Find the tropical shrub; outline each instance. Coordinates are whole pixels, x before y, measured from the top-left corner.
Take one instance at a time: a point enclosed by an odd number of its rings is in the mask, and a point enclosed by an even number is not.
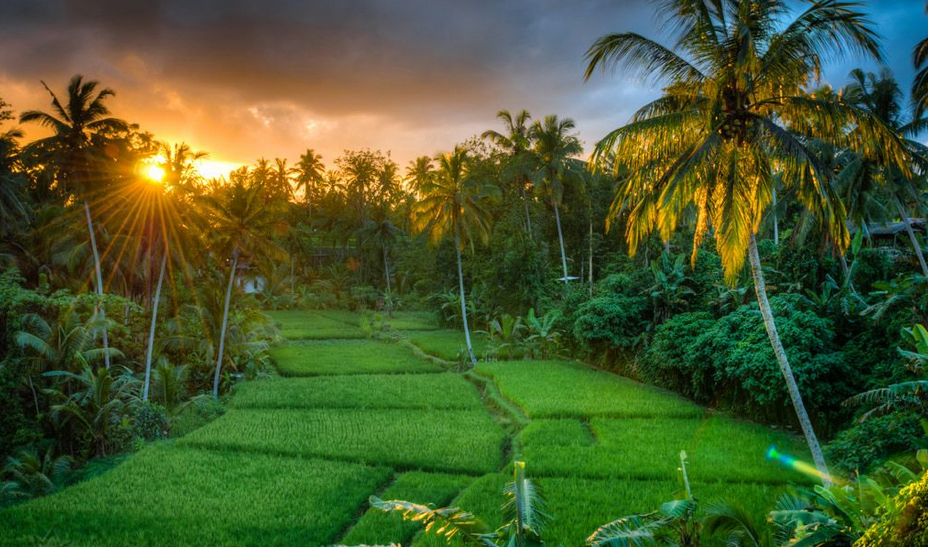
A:
[[[581,305],[572,330],[573,336],[588,354],[595,356],[603,356],[610,360],[615,357],[627,355],[642,344],[644,340],[642,335],[648,330],[649,322],[650,300],[644,296],[628,296],[616,294],[596,297]]]
[[[854,543],[854,547],[928,547],[928,472],[925,472],[918,481],[911,484],[901,490],[894,501],[894,510],[886,512],[880,521],[872,525],[860,539]]]
[[[711,363],[717,387],[713,399],[724,405],[757,419],[770,421],[787,422],[794,417],[787,392],[761,317],[755,305],[745,305],[719,320],[696,340],[694,347],[698,350],[688,354],[695,362],[689,365],[692,369],[700,368],[700,359]],[[822,425],[836,426],[848,412],[841,409],[841,402],[859,386],[860,380],[836,346],[833,321],[820,317],[805,308],[801,295],[788,294],[772,297],[770,301],[777,318],[777,327],[793,369],[797,383],[807,402],[808,409]]]
[[[829,464],[838,470],[848,473],[865,472],[896,454],[911,453],[928,445],[928,440],[922,426],[918,415],[907,412],[897,412],[856,423],[852,426],[842,431],[826,446],[826,454]]]
[[[661,386],[674,390],[698,401],[706,402],[713,398],[715,391],[715,372],[711,365],[711,361],[694,357],[701,354],[699,337],[712,328],[716,320],[708,312],[688,312],[676,315],[656,329],[651,343],[646,351],[642,353],[637,361],[637,370],[642,378]]]

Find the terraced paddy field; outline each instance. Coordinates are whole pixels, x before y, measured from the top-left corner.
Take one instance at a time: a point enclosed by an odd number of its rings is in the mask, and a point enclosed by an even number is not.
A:
[[[650,512],[675,495],[679,452],[685,449],[693,492],[703,502],[725,496],[761,515],[770,509],[777,495],[788,483],[805,483],[805,478],[764,458],[769,446],[807,459],[802,442],[792,435],[713,413],[678,396],[570,361],[487,361],[468,373],[453,372],[464,334],[436,328],[427,314],[402,314],[391,329],[406,341],[368,339],[364,326],[371,316],[331,310],[273,313],[288,341],[272,351],[282,377],[240,384],[229,399],[227,414],[177,440],[149,445],[107,473],[58,493],[0,511],[0,547],[27,545],[47,535],[73,547],[139,545],[246,546],[360,544],[440,545],[413,524],[368,508],[368,496],[463,507],[493,527],[502,523],[502,495],[513,457],[521,457],[543,490],[554,519],[544,534],[548,544],[578,547],[597,526],[626,514]],[[477,336],[477,353],[483,355],[486,341]]]

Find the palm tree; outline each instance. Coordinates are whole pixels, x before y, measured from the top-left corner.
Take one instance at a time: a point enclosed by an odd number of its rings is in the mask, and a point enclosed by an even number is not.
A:
[[[782,184],[795,190],[801,201],[821,219],[823,229],[842,251],[849,244],[843,206],[827,181],[828,177],[802,139],[784,128],[782,120],[811,120],[818,137],[903,166],[907,155],[896,134],[869,113],[840,100],[819,100],[801,91],[820,70],[824,57],[841,57],[848,51],[880,56],[876,35],[869,22],[853,5],[835,0],[816,1],[792,19],[786,0],[722,2],[709,3],[695,0],[663,0],[657,3],[667,18],[676,51],[635,33],[609,34],[598,39],[587,52],[586,79],[596,71],[622,64],[634,71],[664,81],[664,95],[640,109],[629,124],[609,133],[596,147],[590,162],[597,166],[613,154],[630,169],[613,202],[612,215],[626,203],[630,206],[625,233],[632,252],[656,227],[665,242],[692,205],[697,215],[692,257],[694,264],[698,247],[712,226],[727,280],[734,284],[749,256],[760,311],[800,425],[818,469],[827,477],[826,463],[781,342],[768,298],[756,240],[757,230],[772,199],[774,165],[783,173]]]
[[[370,243],[380,248],[383,261],[386,288],[388,315],[392,318],[393,306],[393,296],[391,286],[389,259],[389,250],[396,240],[404,234],[403,230],[395,225],[388,219],[383,218],[378,220],[370,220],[367,224],[359,233],[363,242]]]
[[[925,38],[917,44],[913,52],[913,57],[915,66],[918,71],[913,82],[912,93],[913,101],[915,108],[915,119],[920,119],[928,108],[928,38]],[[928,3],[926,1],[925,12],[928,13]]]
[[[462,320],[468,354],[472,364],[476,365],[476,359],[473,351],[467,317],[461,254],[461,247],[469,242],[472,246],[475,240],[488,241],[490,226],[490,215],[486,207],[486,200],[498,194],[498,189],[481,181],[465,148],[458,146],[453,151],[437,158],[438,168],[434,178],[422,188],[423,197],[417,204],[418,215],[416,219],[419,230],[429,231],[433,239],[440,240],[450,233],[453,237],[457,261],[457,268]]]
[[[265,190],[263,185],[256,179],[248,177],[247,169],[244,168],[230,174],[231,181],[227,186],[221,187],[213,194],[202,198],[207,208],[213,228],[219,237],[216,248],[220,256],[231,256],[231,262],[222,315],[213,385],[213,397],[218,398],[221,373],[231,299],[238,271],[240,255],[244,251],[253,256],[272,251],[268,238],[264,236],[275,222],[272,212],[263,199]]]
[[[902,118],[902,90],[887,69],[883,70],[879,76],[873,73],[865,73],[857,68],[850,73],[850,81],[843,91],[847,101],[879,118],[883,123],[901,135],[910,135],[916,132],[914,121],[905,123]],[[903,203],[914,202],[915,210],[927,211],[924,194],[924,178],[908,176],[891,166],[880,166],[865,156],[859,158],[865,165],[859,167],[859,176],[874,176],[887,190],[888,200],[904,224],[924,276],[928,279],[928,267],[921,245],[912,228],[911,219]],[[913,139],[904,139],[903,143],[913,160],[919,161],[923,170],[928,165],[928,148]]]
[[[93,135],[100,132],[125,130],[129,127],[125,121],[109,116],[110,112],[104,103],[107,98],[115,95],[114,91],[108,88],[97,91],[99,83],[95,81],[84,81],[82,75],[74,75],[67,88],[67,100],[63,103],[46,84],[41,82],[52,99],[52,114],[36,110],[24,111],[19,120],[24,123],[36,122],[52,130],[54,135],[32,142],[29,147],[45,150],[57,155],[58,174],[59,182],[82,197],[94,261],[97,294],[102,299],[104,291],[99,252],[97,247],[89,201],[91,186],[101,181],[94,180],[92,167],[95,151],[91,140]],[[108,334],[105,325],[102,332],[104,349],[108,347]],[[105,308],[98,304],[100,315],[105,317]],[[109,369],[110,363],[109,355],[105,355],[105,366]]]
[[[534,144],[533,148],[535,167],[535,183],[543,188],[554,210],[559,242],[564,281],[565,285],[569,283],[565,248],[559,209],[559,205],[562,201],[565,182],[567,178],[573,176],[571,172],[572,157],[582,153],[582,147],[576,136],[570,134],[575,128],[575,122],[568,118],[561,120],[555,115],[548,115],[543,121],[536,121],[529,131]]]
[[[304,194],[304,200],[307,206],[309,221],[312,222],[312,212],[313,202],[316,196],[317,186],[324,181],[325,168],[322,162],[322,156],[311,149],[307,149],[300,157],[300,159],[295,168],[297,173],[296,184],[296,189],[302,189]]]
[[[515,117],[506,109],[497,112],[497,118],[504,123],[506,135],[493,130],[486,130],[481,137],[490,141],[509,154],[507,169],[513,183],[518,187],[524,206],[525,212],[526,232],[530,240],[532,239],[532,226],[526,187],[530,182],[529,176],[531,159],[528,153],[531,146],[530,129],[528,123],[532,116],[525,109],[517,113]]]
[[[422,188],[429,183],[435,172],[432,158],[428,156],[422,156],[410,161],[407,167],[405,181],[408,192],[417,197],[421,194]]]
[[[162,142],[159,146],[163,160],[160,165],[164,170],[163,188],[149,189],[154,195],[152,202],[150,221],[153,225],[150,244],[152,248],[160,248],[162,256],[154,297],[151,304],[151,320],[145,362],[145,372],[143,386],[143,401],[148,401],[149,395],[156,328],[162,288],[172,254],[171,242],[179,243],[183,238],[183,231],[179,229],[185,216],[189,218],[196,209],[188,208],[186,213],[181,213],[184,208],[179,206],[176,202],[174,193],[165,192],[164,189],[191,189],[199,178],[195,168],[195,162],[200,159],[206,157],[206,153],[193,151],[186,143],[176,144],[172,147]]]

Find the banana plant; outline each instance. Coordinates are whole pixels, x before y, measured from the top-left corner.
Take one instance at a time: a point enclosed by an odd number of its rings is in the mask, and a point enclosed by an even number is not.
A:
[[[658,510],[649,513],[624,516],[600,527],[589,536],[587,542],[590,547],[646,547],[658,545],[672,545],[678,547],[698,547],[701,528],[701,524],[695,517],[697,503],[691,492],[686,466],[686,452],[680,452],[679,479],[683,488],[684,497],[663,503]]]
[[[490,321],[490,328],[488,333],[493,349],[493,353],[498,356],[502,351],[506,351],[507,359],[513,360],[513,349],[521,345],[522,335],[524,328],[521,317],[514,317],[508,314],[504,314],[499,318],[495,318]]]
[[[651,271],[655,283],[647,290],[652,302],[655,321],[662,323],[668,319],[675,313],[685,310],[688,305],[688,299],[695,293],[689,286],[690,280],[686,274],[687,266],[685,262],[685,255],[681,254],[672,259],[669,253],[665,252],[661,254],[661,260],[652,262]]]
[[[548,355],[556,350],[561,333],[555,329],[555,324],[559,317],[558,311],[552,311],[539,318],[536,315],[534,308],[531,308],[528,313],[525,319],[525,325],[529,335],[526,340],[529,349],[533,358],[537,358],[536,349],[541,359],[547,359]]]
[[[861,418],[866,419],[875,415],[882,415],[892,411],[906,409],[915,411],[923,415],[928,411],[928,331],[923,324],[917,324],[912,327],[902,329],[901,334],[902,338],[915,348],[913,352],[898,347],[898,352],[909,360],[909,369],[918,377],[912,380],[898,383],[864,392],[854,396],[845,401],[845,406],[872,406]]]
[[[370,506],[382,511],[399,513],[404,520],[420,523],[425,531],[443,540],[449,545],[475,546],[484,547],[539,547],[544,545],[540,536],[550,519],[540,488],[525,475],[525,461],[515,461],[513,467],[513,480],[503,489],[506,500],[503,506],[504,513],[509,520],[495,531],[490,532],[485,524],[471,513],[454,506],[440,508],[401,500],[383,500],[371,495]]]
[[[860,476],[852,483],[817,486],[812,490],[800,489],[791,507],[787,509],[779,508],[770,513],[770,520],[781,533],[782,543],[793,547],[813,547],[823,545],[851,545],[884,516],[901,511],[905,502],[898,497],[899,492],[906,486],[916,481],[920,476],[907,467],[890,461],[872,476]],[[923,450],[918,452],[917,459],[924,470],[928,468],[928,454]],[[788,535],[782,535],[782,531],[789,531]]]

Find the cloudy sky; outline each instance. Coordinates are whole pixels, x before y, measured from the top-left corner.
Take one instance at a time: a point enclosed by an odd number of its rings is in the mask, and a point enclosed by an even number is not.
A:
[[[111,105],[113,112],[170,142],[185,141],[219,161],[247,163],[259,157],[286,157],[293,161],[308,147],[318,150],[329,163],[345,149],[388,149],[401,165],[418,155],[433,154],[497,124],[494,115],[500,109],[527,109],[538,117],[549,113],[574,118],[588,148],[608,130],[626,122],[631,112],[656,92],[650,83],[608,74],[583,83],[583,54],[595,38],[608,32],[633,31],[660,37],[660,25],[648,0],[133,0],[1,0],[0,5],[0,95],[18,110],[48,107],[40,79],[61,93],[72,74],[80,73],[118,91]],[[871,0],[867,8],[883,37],[887,62],[906,88],[912,79],[911,50],[928,32],[924,0]],[[830,66],[825,78],[839,87],[857,61]]]

